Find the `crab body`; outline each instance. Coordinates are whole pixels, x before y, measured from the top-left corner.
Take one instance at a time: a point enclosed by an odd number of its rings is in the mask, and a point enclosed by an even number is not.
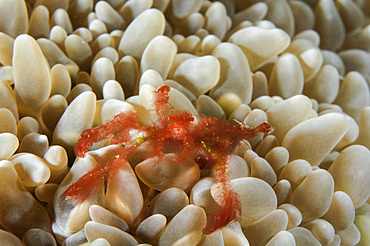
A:
[[[154,109],[157,116],[155,122],[144,123],[134,110],[118,114],[112,120],[101,126],[85,130],[81,135],[75,147],[76,157],[83,157],[92,145],[103,140],[111,139],[111,144],[120,145],[117,151],[111,154],[110,158],[97,166],[73,183],[63,194],[66,200],[82,201],[90,195],[95,185],[108,180],[111,175],[123,162],[127,162],[127,156],[134,152],[144,143],[151,147],[147,157],[158,157],[157,165],[161,165],[161,159],[165,153],[174,153],[176,164],[187,158],[191,158],[198,164],[201,169],[210,169],[215,171],[215,183],[220,191],[216,200],[220,202],[220,209],[213,214],[208,220],[204,233],[211,233],[216,230],[239,218],[241,211],[241,204],[238,194],[234,192],[228,177],[228,157],[242,140],[255,137],[258,133],[268,133],[271,129],[268,124],[264,123],[255,128],[250,128],[236,122],[229,122],[222,119],[198,115],[196,116],[187,111],[174,111],[168,102],[170,87],[162,86],[155,92]],[[132,137],[132,132],[136,132],[136,137]]]

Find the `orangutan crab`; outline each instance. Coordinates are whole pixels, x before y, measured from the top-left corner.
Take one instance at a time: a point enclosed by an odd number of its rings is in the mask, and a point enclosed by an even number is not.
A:
[[[157,165],[161,165],[161,159],[165,153],[173,152],[176,162],[180,162],[185,158],[191,158],[198,164],[200,168],[214,170],[216,182],[220,191],[216,200],[221,201],[219,210],[210,217],[203,232],[208,234],[239,218],[241,214],[241,203],[238,194],[233,191],[227,172],[228,167],[227,158],[241,141],[247,139],[255,137],[258,133],[266,133],[271,130],[270,126],[265,122],[253,129],[237,122],[229,122],[223,119],[216,118],[199,115],[195,116],[187,110],[170,112],[172,107],[168,102],[170,87],[162,86],[155,93],[154,105],[157,118],[155,122],[147,124],[142,121],[134,110],[118,114],[112,120],[101,126],[85,130],[81,135],[74,149],[77,157],[83,157],[92,145],[103,140],[110,139],[112,144],[121,146],[119,154],[113,154],[109,161],[101,163],[73,183],[62,195],[65,200],[72,200],[81,202],[89,196],[95,185],[108,180],[112,173],[125,162],[128,155],[145,143],[152,147],[148,157],[158,157]],[[136,137],[132,137],[134,131]]]

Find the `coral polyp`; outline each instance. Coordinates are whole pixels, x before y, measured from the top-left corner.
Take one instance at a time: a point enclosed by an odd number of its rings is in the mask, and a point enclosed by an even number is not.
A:
[[[251,128],[239,123],[202,115],[194,115],[185,110],[174,110],[168,102],[170,87],[162,86],[155,93],[153,104],[156,118],[153,122],[147,123],[141,120],[136,111],[123,112],[115,116],[112,120],[101,126],[85,130],[81,135],[74,149],[77,157],[84,157],[93,144],[108,139],[117,146],[106,162],[100,163],[94,168],[74,182],[63,194],[65,199],[81,202],[88,197],[96,186],[109,179],[111,175],[123,162],[127,162],[127,157],[145,143],[149,147],[145,156],[152,158],[156,157],[158,161],[157,165],[161,165],[161,159],[165,153],[173,153],[175,162],[179,164],[187,158],[194,160],[201,169],[214,170],[215,184],[218,190],[215,198],[220,204],[219,210],[209,217],[203,232],[208,234],[239,218],[241,214],[241,204],[239,196],[232,188],[228,175],[228,156],[232,154],[234,150],[241,141],[255,137],[260,133],[267,133],[272,130],[267,123],[263,123],[255,128]]]

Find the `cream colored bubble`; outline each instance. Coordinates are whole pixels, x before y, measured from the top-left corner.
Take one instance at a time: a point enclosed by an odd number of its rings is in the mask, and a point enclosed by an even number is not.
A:
[[[251,111],[251,108],[246,104],[240,104],[230,115],[228,119],[230,121],[236,120],[240,122],[242,122]]]
[[[126,97],[132,96],[138,89],[137,80],[138,82],[139,76],[139,66],[136,60],[131,56],[123,56],[116,66],[116,79],[121,85],[123,89],[124,87],[124,92]]]
[[[272,149],[279,146],[279,144],[277,138],[273,135],[268,135],[260,142],[255,150],[255,151],[259,156],[263,157]]]
[[[181,164],[175,161],[174,158],[175,158],[173,154],[165,154],[161,161],[161,165],[157,165],[158,160],[155,158],[151,158],[147,159],[136,166],[135,171],[138,176],[145,184],[154,189],[162,191],[172,187],[176,187],[182,189],[189,192],[193,185],[199,180],[200,176],[200,170],[198,165],[194,161],[185,159]]]
[[[120,84],[115,80],[108,80],[104,85],[102,90],[103,98],[106,99],[114,99],[123,101],[125,98],[124,92]]]
[[[290,43],[290,38],[283,30],[275,28],[273,29],[266,29],[258,27],[246,27],[236,32],[230,37],[228,41],[241,46],[248,59],[252,71],[254,71],[265,62],[274,56],[280,53],[286,49]],[[269,40],[274,40],[274,44],[272,45]]]
[[[215,57],[211,56],[202,56],[204,57],[191,58],[184,61],[178,66],[174,74],[174,79],[186,88],[188,89],[197,97],[206,92],[212,88],[216,85],[219,79],[220,75],[220,63]],[[202,81],[202,83],[199,82]]]
[[[124,5],[119,9],[119,13],[122,17],[126,25],[130,24],[136,17],[146,10],[151,8],[153,4],[154,0],[135,0],[133,1],[125,1]]]
[[[304,227],[311,231],[311,232],[319,242],[323,245],[330,245],[334,239],[335,233],[335,231],[332,225],[328,222],[322,219],[316,219],[304,225]]]
[[[69,58],[75,62],[81,69],[82,70],[86,70],[90,65],[92,58],[92,52],[90,47],[86,41],[82,38],[79,36],[75,34],[70,34],[65,40],[65,48]]]
[[[319,103],[332,103],[338,95],[339,87],[340,83],[339,82],[340,77],[339,76],[338,70],[334,67],[330,65],[324,65],[320,70],[316,76],[306,83],[304,90],[304,94],[312,98],[316,99]]]
[[[21,240],[13,234],[4,230],[0,230],[0,238],[1,242],[5,244],[5,245],[9,244],[7,245],[22,246],[23,246],[23,244]]]
[[[268,11],[266,15],[266,19],[271,21],[279,28],[280,28],[286,32],[291,36],[295,35],[294,34],[295,29],[294,20],[294,16],[291,8],[287,1],[283,0],[267,0],[266,2],[268,9]]]
[[[178,44],[178,52],[180,53],[184,53],[195,54],[200,50],[201,46],[201,38],[195,35],[191,35],[187,37]]]
[[[249,226],[243,229],[243,231],[248,239],[248,240],[252,245],[261,246],[265,245],[275,234],[286,229],[288,224],[288,215],[284,210],[278,209],[268,214],[259,220],[255,222]]]
[[[319,46],[321,39],[320,41],[320,36],[316,31],[312,30],[306,30],[304,31],[303,31],[294,36],[294,39],[306,39],[311,41],[315,46]]]
[[[37,40],[37,42],[40,47],[42,51],[42,52],[49,63],[50,67],[52,67],[57,64],[63,64],[67,69],[71,77],[72,81],[75,81],[77,77],[79,71],[79,67],[70,59],[66,56],[63,52],[55,43],[50,40],[42,38]]]
[[[139,225],[136,231],[136,236],[146,242],[156,243],[159,238],[159,237],[164,230],[166,225],[167,220],[165,216],[161,214],[155,214],[151,216],[142,221]]]
[[[335,148],[335,149],[339,150],[350,145],[351,144],[359,137],[359,127],[357,123],[352,117],[348,116],[346,116],[348,125],[349,127],[346,133],[343,138],[338,144]]]
[[[279,147],[276,147],[269,151],[265,156],[265,160],[268,161],[268,162],[274,170],[277,175],[281,175],[280,174],[283,168],[287,165],[289,158],[289,154],[288,150],[283,147]]]
[[[14,85],[21,104],[24,111],[35,109],[41,105],[49,96],[51,91],[51,83],[49,70],[49,66],[37,42],[31,36],[24,34],[17,37],[14,43],[13,58],[13,71]],[[28,59],[24,59],[24,53],[28,53]]]
[[[328,170],[332,174],[335,181],[335,189],[336,191],[340,190],[346,192],[351,198],[354,204],[355,208],[358,208],[364,204],[368,199],[370,195],[370,190],[364,187],[369,187],[370,183],[369,175],[368,173],[370,169],[368,168],[370,164],[370,151],[365,147],[361,145],[352,145],[341,151],[338,157],[333,163]]]
[[[215,35],[222,40],[224,37],[226,33],[231,26],[228,25],[228,23],[232,23],[227,15],[225,5],[220,2],[214,2],[207,10],[205,13],[205,28],[210,32],[208,33],[213,34]]]
[[[345,42],[343,46],[348,49],[352,48],[353,49],[361,49],[369,52],[370,50],[370,44],[369,46],[370,38],[370,27],[369,25],[363,28],[356,29],[346,36]]]
[[[96,95],[91,92],[84,92],[75,98],[69,105],[61,117],[56,126],[53,133],[53,137],[52,144],[58,144],[67,149],[67,153],[71,153],[73,148],[76,143],[82,131],[92,126],[95,108]]]
[[[292,191],[291,189],[291,185],[289,181],[284,179],[280,179],[273,187],[273,188],[276,194],[278,202],[278,205],[280,205],[284,203],[285,202],[287,202],[288,198]]]
[[[337,69],[340,76],[344,76],[345,71],[344,64],[342,60],[338,54],[332,51],[324,50],[322,50],[323,59],[323,66],[326,65],[331,65],[335,67]]]
[[[269,94],[268,91],[268,81],[266,76],[263,72],[259,71],[257,71],[252,75],[253,87],[252,100],[254,100],[261,96],[265,96]]]
[[[265,245],[268,246],[277,246],[279,245],[292,246],[296,245],[296,243],[293,235],[287,231],[280,231]]]
[[[245,235],[244,234],[240,225],[238,222],[233,222],[235,223],[230,223],[222,228],[221,229],[223,241],[224,244],[222,245],[242,245],[249,246],[249,243]]]
[[[217,102],[210,97],[206,95],[202,95],[198,97],[197,102],[197,110],[199,114],[203,114],[207,116],[211,117],[226,118],[225,113],[219,104],[217,104]]]
[[[291,8],[294,17],[295,33],[300,33],[301,31],[313,29],[315,18],[314,13],[312,9],[306,2],[300,1],[290,1],[288,2]]]
[[[269,81],[269,95],[279,95],[285,99],[302,93],[303,89],[304,81],[304,76],[302,68],[298,59],[295,55],[289,53],[283,54],[285,55],[280,56],[278,60],[275,64]]]
[[[0,133],[0,160],[4,160],[10,158],[15,152],[18,148],[19,144],[19,140],[18,139],[14,134],[10,133]]]
[[[39,245],[43,245],[43,244],[52,246],[56,246],[57,244],[53,236],[53,235],[46,231],[38,228],[32,228],[25,233],[23,237],[23,244],[26,246]]]
[[[61,96],[65,97],[68,95],[71,90],[71,85],[72,87],[70,76],[66,67],[61,64],[56,64],[58,65],[53,66],[50,71],[51,83],[51,91],[50,96],[52,96],[58,94],[63,95]]]
[[[37,120],[32,117],[26,116],[27,117],[23,117],[18,123],[17,128],[17,136],[20,141],[22,141],[23,137],[30,133],[34,132],[37,133],[41,133],[41,128]]]
[[[118,48],[119,42],[122,37],[124,31],[122,30],[112,30],[114,31],[110,32],[110,36],[113,38],[114,42],[114,46],[113,46],[116,51]]]
[[[60,8],[61,9],[67,9],[69,5],[69,1],[67,0],[36,0],[35,5],[35,6],[42,5],[46,6],[50,12],[51,13],[52,13],[56,10]]]
[[[93,54],[96,54],[101,50],[106,47],[115,47],[115,45],[116,41],[114,40],[112,36],[107,33],[104,33],[95,38],[91,45],[91,49],[93,52]]]
[[[69,169],[68,164],[68,156],[66,150],[62,147],[58,145],[51,145],[47,150],[43,157],[43,159],[48,163],[44,163],[50,168],[51,174],[49,181],[50,182],[60,183],[67,173]]]
[[[199,12],[195,12],[189,16],[183,21],[178,25],[174,26],[175,30],[177,30],[181,32],[182,34],[187,36],[195,33],[204,26],[205,21],[205,17],[200,13]]]
[[[312,104],[308,97],[301,95],[297,95],[292,97],[281,102],[277,103],[269,108],[266,113],[269,120],[269,123],[275,130],[271,133],[276,136],[280,143],[281,143],[288,131],[298,124],[305,121],[309,116],[310,111],[312,107]]]
[[[94,39],[95,39],[102,34],[107,33],[108,33],[107,27],[106,26],[103,21],[102,21],[98,19],[93,19],[89,24],[88,28],[91,32],[94,41]]]
[[[197,100],[193,93],[192,93],[187,89],[181,85],[177,82],[173,80],[169,80],[169,79],[164,81],[164,84],[169,86],[177,90],[187,97],[191,103],[195,104],[196,100]]]
[[[5,66],[11,66],[12,64],[12,59],[13,47],[14,39],[10,36],[5,33],[1,32],[0,33],[0,63],[4,65]]]
[[[277,180],[277,179],[276,175],[274,171],[267,161],[260,157],[258,157],[254,159],[251,164],[251,176],[254,177],[259,178],[267,182],[270,186],[274,186],[276,184]]]
[[[340,231],[336,234],[340,236],[341,241],[341,245],[355,245],[360,241],[361,237],[360,231],[358,229],[354,223],[352,223],[347,229]]]
[[[305,39],[295,39],[291,44],[286,51],[295,54],[299,59],[304,74],[305,82],[307,81],[316,75],[321,67],[323,62],[323,57],[320,50],[312,41]]]
[[[91,205],[89,209],[89,213],[91,220],[106,225],[112,226],[126,232],[130,229],[129,228],[126,222],[121,218],[103,207],[98,205]]]
[[[238,46],[228,43],[223,43],[214,48],[212,55],[220,60],[220,78],[216,86],[211,90],[210,95],[224,110],[227,116],[229,115],[242,103],[248,104],[251,100],[252,94],[252,75],[249,69],[249,63],[242,51]]]
[[[352,117],[356,119],[362,109],[370,105],[370,95],[369,86],[364,77],[360,73],[356,72],[349,72],[344,79],[339,90],[338,95],[334,102],[336,104],[342,107],[343,111]]]
[[[256,3],[241,11],[236,13],[235,14],[231,16],[232,20],[233,26],[234,27],[246,20],[248,20],[252,22],[257,22],[255,21],[261,20],[266,16],[268,9],[267,4],[263,2],[256,2]]]
[[[40,5],[36,7],[35,8],[32,13],[30,18],[28,31],[29,35],[30,35],[36,39],[39,38],[47,38],[49,37],[50,25],[49,21],[50,17],[50,14],[48,10],[45,6],[41,5]]]
[[[369,53],[363,50],[359,49],[347,49],[349,50],[345,50],[338,53],[344,64],[346,72],[348,73],[351,71],[357,71],[361,73],[367,81],[367,82],[370,87],[370,72],[369,74],[370,68],[370,57]]]
[[[143,207],[143,196],[136,176],[128,162],[123,162],[115,171],[109,173],[110,178],[106,185],[106,190],[105,194],[104,199],[106,203],[106,208],[123,219],[131,228],[138,217]],[[92,153],[99,163],[104,160],[105,149],[98,149],[97,151]]]
[[[139,83],[139,91],[143,85],[148,85],[152,86],[156,89],[157,89],[165,84],[160,74],[156,71],[152,69],[149,69],[142,73]]]
[[[93,41],[93,37],[91,31],[88,29],[84,27],[80,27],[76,29],[75,29],[72,34],[78,35],[79,36],[84,39],[87,43],[91,44]],[[95,42],[98,38],[97,37],[94,41]],[[102,36],[104,35],[108,35],[106,34],[102,34]]]
[[[259,109],[253,109],[246,117],[243,121],[243,125],[244,124],[250,127],[256,127],[264,122],[267,122],[267,116],[265,112]],[[265,136],[262,134],[258,134],[257,136],[251,139],[249,139],[249,141],[252,146],[256,146],[263,138]]]
[[[302,182],[292,193],[291,203],[295,206],[301,211],[302,215],[302,222],[303,224],[315,219],[319,218],[325,214],[328,210],[332,201],[334,190],[334,180],[330,174],[330,173],[323,169],[319,169],[310,173]]]
[[[14,116],[10,110],[6,108],[0,108],[0,123],[1,121],[0,129],[0,133],[11,133],[15,135],[17,135],[17,124],[16,120]]]
[[[214,183],[214,178],[209,177],[205,177],[198,181],[193,187],[190,194],[190,202],[195,205],[202,207],[205,211],[207,215],[211,213],[212,212],[214,208],[216,208],[220,207],[213,198],[211,194],[211,189]]]
[[[44,184],[49,180],[51,172],[44,160],[37,156],[33,154],[29,153],[21,153],[14,155],[9,159],[12,163],[17,172],[18,176],[22,179],[22,183],[27,187],[35,187],[39,185]]]
[[[165,22],[165,18],[163,14],[159,10],[153,9],[148,9],[135,18],[127,28],[124,33],[122,37],[118,48],[120,55],[130,55],[136,58],[141,58],[143,52],[148,43],[156,36],[164,34]]]
[[[52,27],[57,25],[63,27],[66,31],[68,34],[72,33],[73,29],[71,21],[68,14],[66,10],[61,8],[59,8],[55,10],[55,11],[52,15],[50,21],[50,26]]]
[[[316,5],[315,10],[315,30],[320,34],[321,38],[321,42],[320,46],[322,49],[335,50],[341,47],[344,41],[345,35],[345,29],[344,25],[333,0],[322,0]]]
[[[108,99],[104,101],[103,101],[101,106],[100,115],[102,124],[104,124],[111,120],[118,114],[122,112],[127,112],[133,110],[134,108],[132,105],[124,101],[119,100],[115,99]],[[97,116],[96,114],[95,117]]]
[[[105,57],[111,60],[114,65],[116,65],[118,63],[119,57],[118,52],[112,47],[104,47],[97,53],[92,61],[92,64],[95,63],[96,60],[102,57]]]
[[[367,213],[367,215],[360,215],[356,216],[355,224],[357,228],[358,228],[361,234],[361,239],[359,243],[356,245],[364,245],[369,244],[369,236],[368,234],[370,222],[370,217]]]
[[[129,246],[139,245],[136,239],[128,233],[120,230],[119,229],[112,226],[105,225],[97,222],[91,221],[90,221],[85,224],[84,229],[86,236],[86,237],[89,242],[92,242],[97,239],[102,238],[106,239],[109,243],[111,245],[117,245],[121,244]]]
[[[53,202],[55,191],[57,190],[58,186],[58,184],[52,183],[47,183],[36,187],[35,191],[35,195],[38,200],[52,204]]]
[[[27,7],[25,2],[21,0],[15,0],[17,1],[9,0],[5,0],[0,3],[0,23],[1,23],[0,27],[0,31],[5,33],[14,38],[23,33],[27,33],[29,23],[28,20]]]
[[[174,0],[173,2],[172,0],[169,6],[169,9],[174,16],[175,18],[182,19],[186,18],[188,16],[193,13],[198,11],[201,8],[202,2],[203,1],[191,0],[184,2],[180,0]]]
[[[150,202],[148,208],[148,213],[153,215],[156,214],[161,214],[165,216],[168,222],[179,212],[189,204],[189,198],[186,193],[182,190],[178,188],[169,188],[160,193],[153,198]]]
[[[220,44],[221,42],[221,41],[217,36],[213,35],[208,35],[202,39],[201,49],[200,51],[206,55],[210,55],[216,46]]]
[[[365,107],[360,113],[357,122],[358,122],[359,132],[360,130],[359,135],[356,141],[357,144],[361,144],[367,147],[368,148],[370,148],[370,126],[370,107]]]
[[[288,230],[294,237],[296,244],[301,245],[301,244],[304,245],[319,246],[321,245],[319,241],[314,237],[310,231],[305,228],[301,227],[296,227],[289,230]]]
[[[48,129],[48,130],[53,131],[57,123],[67,107],[68,106],[66,98],[61,95],[55,95],[51,97],[43,104],[41,111],[41,114],[42,120],[45,125]]]
[[[291,204],[287,203],[279,206],[278,209],[282,209],[283,210],[287,213],[288,217],[288,222],[287,229],[291,229],[296,227],[300,225],[302,221],[302,215],[298,208]]]
[[[49,146],[49,144],[47,136],[37,133],[28,133],[22,140],[19,147],[19,152],[25,152],[34,154],[42,158]]]
[[[350,32],[358,28],[364,27],[363,26],[365,18],[364,14],[361,10],[360,6],[355,3],[355,2],[347,0],[338,0],[337,3],[337,8],[340,15],[342,19],[347,32]]]
[[[225,235],[219,230],[216,231],[210,234],[204,234],[198,244],[200,246],[222,246],[224,245],[224,241]],[[228,242],[232,240],[227,240]]]
[[[32,228],[39,228],[49,232],[51,232],[51,225],[50,220],[44,207],[25,189],[17,175],[17,173],[10,161],[0,161],[0,176],[1,174],[0,182],[2,202],[0,212],[0,222],[5,229],[10,231],[17,236],[21,238],[26,231]],[[28,212],[32,210],[32,213]]]
[[[313,170],[310,164],[306,161],[301,159],[297,159],[288,163],[282,170],[279,177],[280,180],[285,179],[289,181],[292,186],[292,190],[295,190],[299,185],[306,177],[306,176],[310,174]]]
[[[101,99],[103,95],[102,94],[102,90],[104,85],[106,81],[115,79],[115,71],[114,66],[111,60],[105,57],[102,57],[95,61],[96,62],[92,65],[91,74],[91,86],[96,95],[98,99]]]
[[[100,1],[96,3],[95,7],[95,11],[98,19],[102,21],[103,21],[107,28],[108,32],[118,29],[122,29],[125,23],[120,14],[107,2],[103,1]]]
[[[162,234],[159,240],[159,245],[175,245],[176,243],[181,246],[180,242],[185,242],[195,244],[201,239],[202,234],[202,230],[206,224],[206,214],[202,208],[194,205],[188,205],[177,214],[170,222]]]
[[[291,129],[289,131],[285,136],[282,142],[282,146],[288,149],[290,156],[290,160],[300,159],[299,158],[307,160],[312,166],[318,166],[325,157],[343,137],[348,129],[348,125],[345,116],[339,113],[329,113],[319,117],[307,120],[302,122]],[[321,137],[325,135],[325,138]]]
[[[96,161],[90,154],[86,154],[84,158],[80,158],[75,160],[74,164],[63,180],[60,184],[55,194],[54,201],[55,221],[56,225],[63,235],[68,234],[70,235],[79,231],[83,228],[86,222],[90,220],[88,210],[91,205],[96,204],[102,204],[103,200],[103,188],[105,188],[101,186],[97,186],[97,190],[81,203],[82,206],[72,206],[74,205],[65,206],[66,201],[62,194],[67,190],[67,188],[89,171],[98,165]]]
[[[239,222],[243,228],[245,228],[269,213],[275,210],[277,206],[277,199],[275,193],[269,184],[264,181],[263,180],[251,177],[241,178],[232,180],[233,189],[237,192],[240,197],[242,205],[242,216]]]
[[[10,85],[14,84],[13,83],[13,74],[12,67],[10,66],[4,66],[0,67],[0,79],[1,79]]]
[[[173,61],[174,57],[177,52],[177,47],[173,41],[167,37],[163,36],[157,36],[150,41],[148,45],[144,50],[141,62],[141,71],[143,72],[147,70],[152,69],[156,71],[160,74],[163,79],[166,79]]]
[[[337,232],[338,231],[345,230],[354,221],[355,217],[355,209],[352,201],[349,195],[344,192],[340,191],[336,191],[333,196],[333,200],[328,211],[322,218],[330,222]]]
[[[170,3],[170,0],[153,0],[153,6],[151,7],[156,8],[162,11],[162,12],[166,12],[165,11]]]

